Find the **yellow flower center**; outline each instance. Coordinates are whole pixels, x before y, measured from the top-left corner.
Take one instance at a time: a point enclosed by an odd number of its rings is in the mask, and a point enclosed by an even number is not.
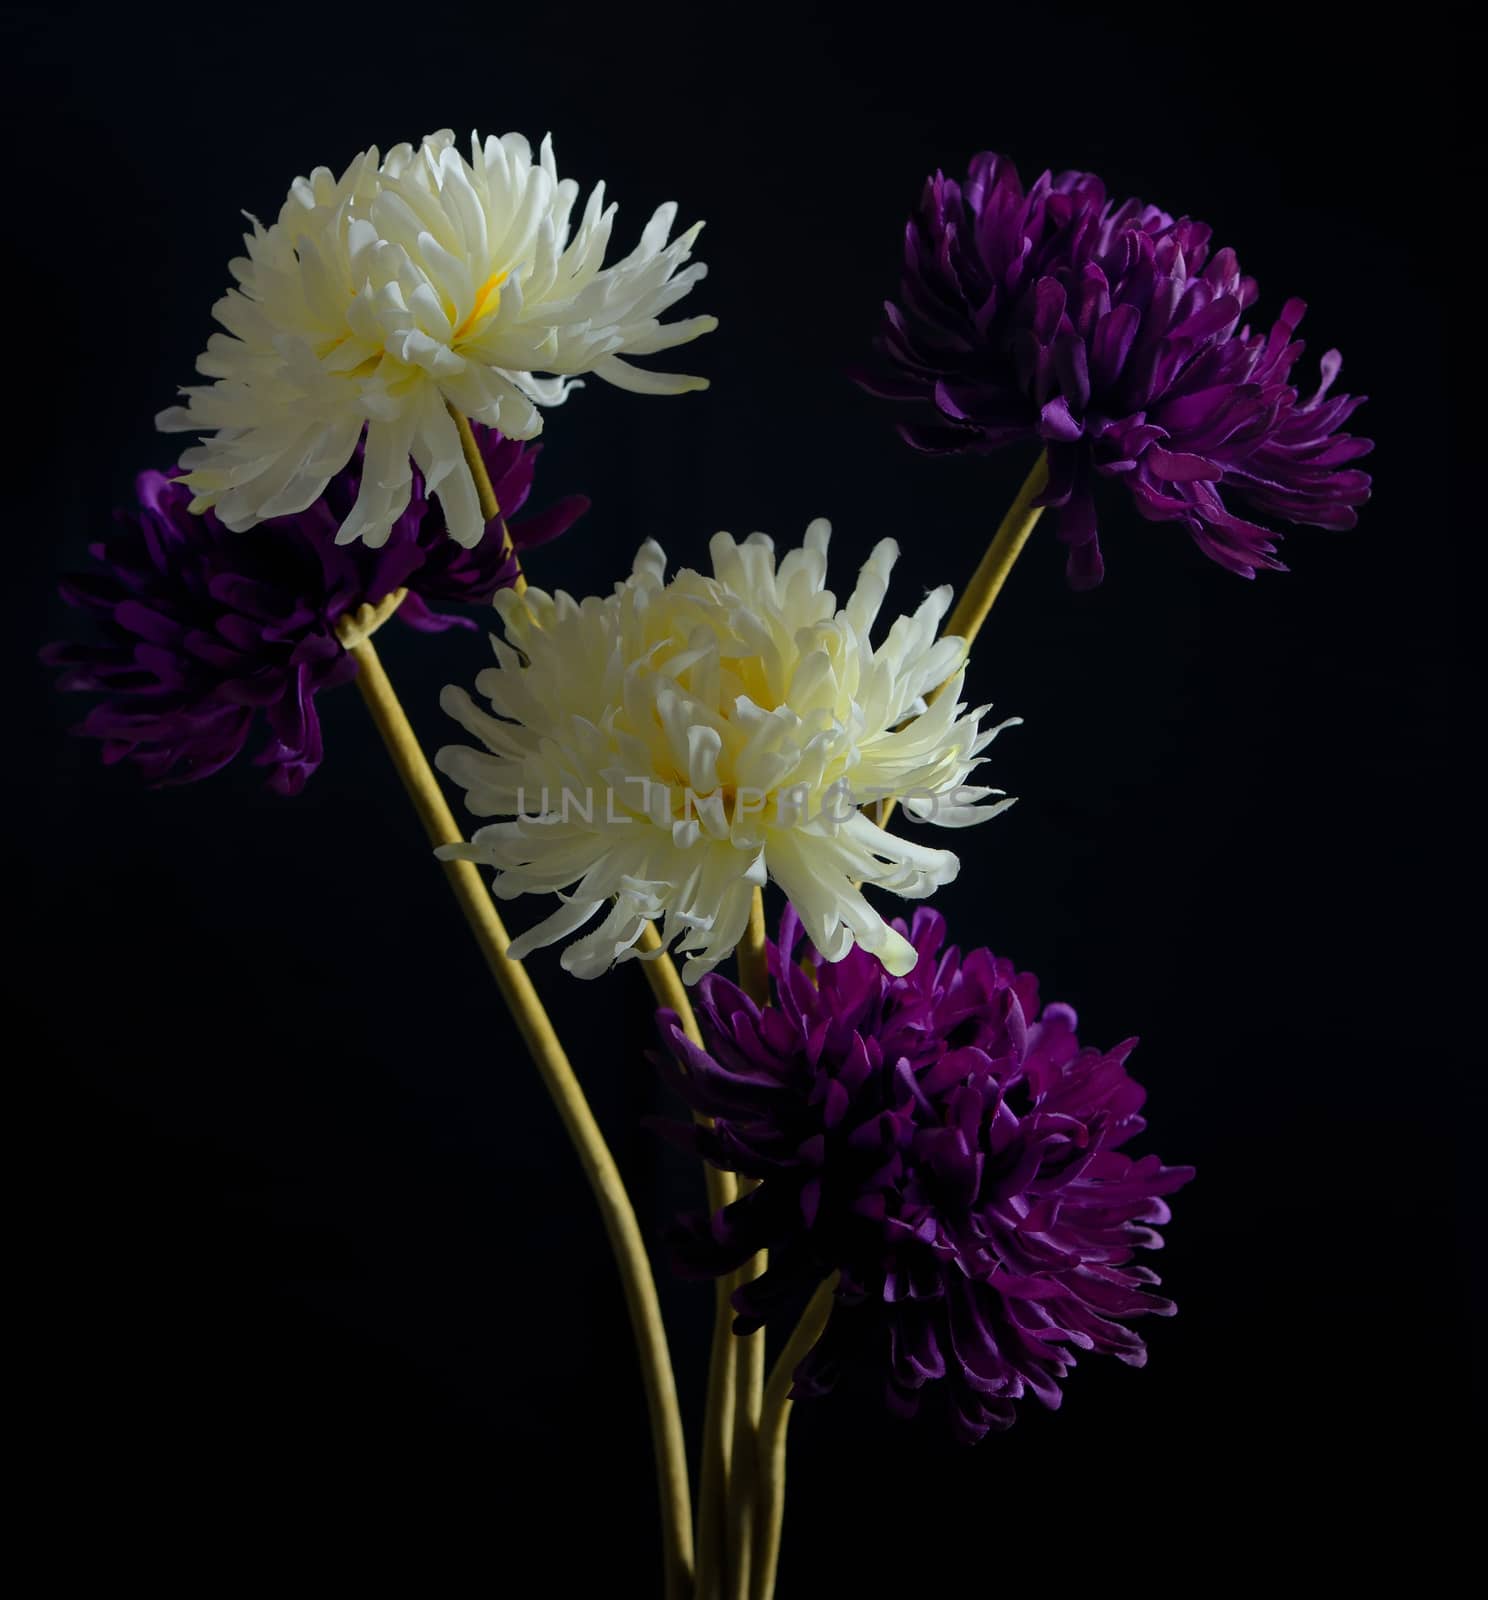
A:
[[[478,321],[482,321],[490,314],[494,314],[500,303],[500,286],[508,275],[505,270],[490,276],[477,292],[472,310],[456,328],[451,339],[452,344],[457,343],[469,332]]]

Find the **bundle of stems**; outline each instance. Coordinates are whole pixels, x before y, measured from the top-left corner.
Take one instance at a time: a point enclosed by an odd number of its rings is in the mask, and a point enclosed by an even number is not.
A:
[[[509,938],[489,891],[472,862],[457,858],[440,864],[559,1115],[594,1194],[619,1271],[641,1367],[657,1470],[666,1600],[772,1600],[780,1545],[792,1376],[827,1324],[836,1280],[821,1283],[765,1380],[765,1331],[734,1335],[731,1295],[765,1269],[763,1252],[717,1285],[699,1478],[696,1538],[678,1397],[655,1282],[637,1219],[615,1162],[544,1006],[523,966],[508,956]],[[462,834],[379,659],[371,637],[404,598],[397,590],[383,602],[342,619],[340,642],[356,660],[362,696],[432,845],[462,844]],[[979,629],[1040,513],[1034,502],[1047,480],[1041,455],[945,628],[970,640]],[[675,1012],[689,1040],[704,1043],[686,989],[653,924],[647,924],[639,944],[656,1003]],[[761,1007],[769,1000],[763,893],[756,888],[748,927],[736,953],[741,988]],[[487,523],[502,518],[488,473],[465,418],[452,410]],[[742,1191],[733,1174],[706,1167],[708,1205],[715,1211],[737,1199]],[[500,532],[507,550],[511,542],[503,519]],[[527,587],[519,570],[513,587]]]

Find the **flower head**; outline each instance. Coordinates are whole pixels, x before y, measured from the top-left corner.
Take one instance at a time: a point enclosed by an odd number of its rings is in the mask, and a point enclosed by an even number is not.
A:
[[[1234,511],[1232,502],[1278,520],[1333,529],[1352,528],[1371,479],[1349,464],[1373,447],[1340,431],[1363,397],[1328,396],[1341,364],[1337,350],[1323,355],[1319,387],[1303,399],[1291,373],[1305,346],[1292,338],[1306,308],[1294,298],[1268,331],[1241,322],[1258,293],[1229,248],[1210,254],[1210,228],[1135,201],[1108,203],[1101,180],[1088,173],[1043,174],[1027,191],[1007,158],[985,152],[974,159],[964,186],[936,173],[907,229],[900,306],[889,302],[877,346],[884,363],[859,381],[873,392],[911,404],[915,419],[899,430],[918,450],[987,452],[1009,444],[1034,441],[1047,449],[1050,481],[1041,503],[1054,507],[1057,534],[1068,546],[1069,579],[1077,587],[1092,587],[1103,576],[1093,492],[1099,476],[1123,483],[1144,518],[1185,525],[1200,548],[1225,568],[1250,578],[1258,567],[1282,568],[1274,553],[1277,533]]]
[[[550,139],[535,160],[521,135],[473,140],[467,161],[446,130],[380,158],[375,148],[356,157],[339,180],[323,167],[295,182],[275,224],[244,236],[248,255],[230,263],[237,285],[213,309],[225,332],[213,335],[197,366],[210,385],[185,391],[189,404],[162,412],[157,424],[166,431],[214,432],[206,442],[182,455],[196,510],[211,506],[233,531],[311,506],[366,432],[367,470],[336,538],[385,541],[412,493],[410,457],[442,504],[450,534],[463,545],[475,544],[485,527],[451,410],[522,440],[543,426],[539,407],[560,403],[584,372],[639,393],[670,394],[706,387],[705,379],[636,369],[622,357],[651,355],[689,341],[717,325],[706,315],[662,325],[659,318],[704,275],[702,263],[684,268],[701,223],[667,244],[676,206],[658,208],[630,256],[607,267],[603,263],[615,212],[597,185],[571,238],[570,220],[578,186],[557,176]]]
[[[1175,1309],[1151,1291],[1157,1276],[1131,1261],[1136,1248],[1161,1246],[1156,1227],[1170,1218],[1163,1198],[1193,1175],[1121,1148],[1143,1130],[1143,1091],[1125,1072],[1132,1040],[1107,1053],[1079,1046],[1073,1010],[1039,1002],[1037,980],[984,950],[944,949],[944,919],[921,907],[906,932],[921,958],[909,975],[895,978],[856,952],[834,966],[821,966],[788,906],[769,954],[774,1000],[763,1011],[717,974],[703,981],[697,1011],[705,1049],[689,1043],[674,1013],[659,1012],[666,1072],[680,1094],[711,1123],[672,1130],[714,1164],[759,1181],[744,1198],[680,1231],[683,1267],[716,1276],[769,1249],[768,1271],[735,1293],[736,1331],[749,1332],[777,1314],[794,1316],[802,1300],[835,1271],[840,1276],[826,1331],[793,1375],[798,1396],[824,1393],[846,1361],[883,1363],[890,1407],[911,1414],[928,1385],[940,1385],[957,1433],[970,1441],[1013,1422],[1015,1401],[1030,1393],[1054,1408],[1076,1350],[1106,1352],[1139,1367],[1147,1352],[1128,1320]]]
[[[495,641],[498,664],[476,679],[494,717],[456,687],[446,690],[443,705],[485,747],[441,749],[436,764],[465,788],[473,814],[515,818],[488,826],[449,852],[496,866],[498,897],[565,891],[561,908],[513,944],[516,956],[577,930],[612,900],[599,927],[567,948],[562,965],[590,977],[631,954],[647,920],[663,916],[662,941],[691,955],[683,975],[690,982],[731,952],[747,925],[754,887],[773,877],[793,900],[825,960],[838,961],[856,942],[899,973],[914,963],[915,951],[863,898],[860,882],[919,899],[956,874],[956,856],[890,835],[857,809],[867,800],[893,796],[914,816],[952,826],[981,821],[1012,802],[981,803],[1001,792],[964,784],[995,732],[962,704],[965,641],[936,636],[951,590],[932,591],[912,616],[900,616],[877,647],[870,638],[898,551],[892,540],[878,544],[844,608],[825,587],[829,525],[818,520],[777,566],[773,543],[760,533],[740,544],[721,532],[711,542],[713,576],[683,569],[668,582],[661,547],[644,544],[630,577],[604,599],[505,591],[495,598],[509,642]]]
[[[416,475],[408,504],[382,547],[338,547],[334,530],[358,493],[361,451],[304,513],[275,518],[249,534],[233,533],[211,512],[192,514],[190,491],[160,472],[146,471],[137,478],[138,509],[118,517],[115,531],[90,549],[100,569],[71,578],[61,589],[68,602],[95,614],[100,635],[95,641],[52,644],[43,659],[65,669],[59,687],[103,694],[77,731],[103,741],[105,761],[130,760],[153,782],[178,783],[209,776],[240,754],[261,714],[271,737],[255,761],[270,768],[269,786],[281,794],[297,793],[322,759],[322,742],[315,695],[354,677],[357,665],[336,637],[339,618],[408,589],[396,615],[425,632],[475,623],[431,609],[430,603],[482,603],[517,576],[516,553],[561,534],[588,505],[578,496],[509,526],[513,549],[506,548],[498,530],[470,551],[446,538],[444,517]],[[477,427],[475,435],[501,504],[514,514],[528,499],[538,450]]]

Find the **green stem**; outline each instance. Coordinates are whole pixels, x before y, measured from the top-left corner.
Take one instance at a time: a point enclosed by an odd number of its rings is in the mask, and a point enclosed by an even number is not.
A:
[[[772,1369],[764,1394],[758,1437],[758,1499],[752,1581],[748,1600],[772,1600],[780,1547],[784,1509],[787,1429],[793,1403],[789,1397],[795,1370],[820,1338],[830,1316],[837,1279],[835,1274],[819,1286]]]

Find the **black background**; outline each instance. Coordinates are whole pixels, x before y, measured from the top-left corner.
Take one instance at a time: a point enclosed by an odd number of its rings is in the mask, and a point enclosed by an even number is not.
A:
[[[1455,835],[1450,686],[1458,573],[1446,383],[1482,321],[1453,212],[1477,207],[1452,129],[1452,17],[1420,7],[1377,29],[1284,12],[902,7],[883,13],[464,8],[7,13],[10,113],[8,388],[23,427],[8,469],[11,580],[9,962],[21,1197],[9,1220],[31,1346],[17,1375],[39,1421],[23,1456],[56,1555],[217,1589],[248,1561],[362,1576],[405,1537],[424,1550],[434,1593],[466,1562],[498,1584],[517,1551],[538,1562],[517,1593],[656,1592],[655,1508],[643,1410],[616,1279],[574,1163],[351,689],[322,700],[329,758],[300,800],[269,797],[249,764],[202,785],[151,793],[64,732],[82,708],[54,697],[34,651],[71,623],[51,591],[143,467],[173,460],[150,420],[189,376],[248,209],[271,218],[292,175],[443,126],[554,133],[561,172],[618,197],[622,250],[660,199],[709,220],[699,248],[713,272],[685,309],[716,311],[722,328],[668,363],[712,377],[707,395],[648,400],[593,384],[550,417],[537,502],[582,488],[596,509],[530,566],[537,583],[607,589],[646,534],[693,563],[716,527],[796,541],[810,516],[832,517],[840,591],[880,535],[905,545],[895,598],[967,576],[1028,461],[923,461],[896,443],[882,409],[846,382],[896,284],[901,228],[926,173],[998,147],[1024,170],[1080,165],[1173,211],[1203,215],[1262,284],[1261,315],[1303,295],[1311,357],[1337,343],[1375,451],[1376,493],[1356,533],[1289,537],[1290,574],[1243,583],[1107,495],[1104,587],[1070,594],[1053,539],[1035,536],[976,651],[971,692],[1027,720],[994,746],[991,778],[1022,798],[1009,816],[956,841],[965,869],[942,903],[962,943],[992,943],[1077,1007],[1092,1042],[1142,1035],[1133,1070],[1150,1089],[1148,1148],[1197,1167],[1158,1262],[1181,1315],[1150,1327],[1150,1367],[1082,1364],[1057,1416],[1029,1405],[1015,1431],[972,1450],[882,1415],[870,1384],[796,1412],[781,1595],[926,1593],[1130,1579],[1200,1589],[1243,1566],[1336,1580],[1394,1545],[1438,1553],[1471,1423],[1465,1163],[1474,1143],[1458,1080],[1478,1027],[1456,969],[1462,928],[1481,920]],[[661,1101],[639,1056],[649,1005],[634,969],[581,988],[545,952],[532,961],[653,1236],[697,1178],[638,1125]],[[479,634],[426,638],[390,626],[379,646],[430,746],[450,735],[435,695],[485,662]],[[710,1295],[662,1276],[679,1380],[696,1431]]]

